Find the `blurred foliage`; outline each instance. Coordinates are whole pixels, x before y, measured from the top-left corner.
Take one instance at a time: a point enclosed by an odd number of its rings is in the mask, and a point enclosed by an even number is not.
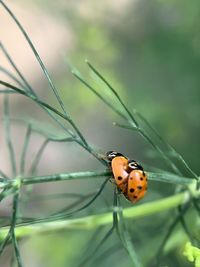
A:
[[[130,108],[140,110],[158,130],[161,134],[166,139],[181,152],[194,169],[198,170],[199,155],[196,146],[198,140],[200,128],[199,116],[200,92],[199,88],[200,82],[199,70],[200,64],[200,54],[199,50],[200,40],[200,33],[199,28],[200,16],[199,1],[195,0],[191,2],[184,0],[180,3],[176,1],[150,1],[146,0],[136,1],[122,1],[118,3],[106,1],[99,3],[91,1],[42,1],[38,0],[38,5],[41,4],[45,10],[49,9],[49,12],[67,22],[73,30],[74,40],[73,50],[65,56],[82,71],[83,63],[86,57],[100,69],[116,89],[123,89],[123,95]],[[97,103],[96,98],[82,89],[80,84],[75,81],[69,75],[58,81],[66,96],[66,89],[70,90],[68,101],[74,109],[76,107],[78,114],[80,111],[80,104],[84,105],[87,111],[93,109]]]
[[[196,0],[192,1],[176,1],[152,0],[129,1],[124,5],[119,1],[122,6],[120,11],[115,9],[116,2],[102,1],[68,1],[36,0],[35,3],[53,16],[57,17],[72,28],[73,36],[73,48],[70,53],[65,55],[66,67],[70,62],[87,75],[83,65],[87,57],[103,73],[124,99],[130,109],[136,109],[142,113],[168,142],[180,152],[195,171],[199,172],[199,152],[196,145],[199,143],[200,123],[199,119],[200,115],[200,78],[199,74],[200,64],[200,2]],[[79,121],[87,127],[91,127],[91,121],[96,115],[99,126],[106,133],[101,133],[105,148],[113,138],[112,132],[107,132],[105,117],[97,116],[97,112],[107,115],[108,111],[103,104],[99,104],[99,100],[89,92],[68,72],[66,79],[66,72],[62,70],[57,76],[57,84],[62,90],[62,98],[69,108],[71,113],[75,113]],[[87,232],[69,232],[51,236],[44,240],[35,240],[35,245],[41,253],[41,257],[46,253],[50,255],[45,266],[54,266],[59,262],[59,267],[68,265],[73,266],[76,255],[82,256],[87,246]],[[164,233],[171,214],[164,214],[150,219],[156,222],[155,229],[144,219],[131,223],[130,227],[133,239],[140,257],[144,257],[144,262],[150,262],[162,238],[154,235],[157,231]],[[179,227],[172,239],[170,253],[165,260],[165,264],[170,267],[189,266],[182,256],[182,249],[187,238]],[[137,137],[132,141],[132,137],[126,130],[116,129],[113,145],[126,146],[127,154],[138,150],[142,159],[145,157],[144,152],[145,144]],[[112,252],[114,256],[105,258],[103,267],[109,266],[115,262],[115,266],[131,266],[129,260],[121,261],[127,256],[119,245]],[[163,195],[173,191],[172,185],[164,187],[157,183],[152,191],[152,196]],[[117,119],[111,112],[109,121]],[[155,156],[151,151],[146,156]],[[158,167],[163,165],[157,160]],[[175,249],[177,242],[179,249]],[[148,252],[151,245],[152,251]],[[52,245],[44,247],[48,243]],[[102,262],[96,266],[102,266]]]

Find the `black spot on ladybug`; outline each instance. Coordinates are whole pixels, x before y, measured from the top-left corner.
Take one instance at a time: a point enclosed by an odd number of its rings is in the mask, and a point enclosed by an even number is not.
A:
[[[131,193],[135,191],[134,187],[133,189],[132,187],[130,190]]]
[[[132,176],[131,178],[130,176],[130,180],[133,180]]]
[[[140,185],[136,187],[140,190],[142,189],[142,186],[141,187]]]
[[[118,180],[122,180],[122,177],[120,176],[118,176]]]
[[[143,179],[143,177],[140,177],[141,182]]]
[[[137,199],[137,196],[136,195],[132,197],[136,198],[134,199]]]

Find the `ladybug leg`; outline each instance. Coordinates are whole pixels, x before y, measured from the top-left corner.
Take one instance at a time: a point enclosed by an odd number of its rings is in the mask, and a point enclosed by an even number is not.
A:
[[[115,184],[117,187],[119,195],[120,194],[124,194],[127,190],[127,179],[125,179],[121,182],[123,183],[118,184],[120,183],[116,183],[116,180],[114,178],[110,178],[110,183]]]
[[[122,189],[120,189],[120,188],[116,186],[115,191],[116,189],[116,194],[119,195],[123,194]]]
[[[116,183],[113,177],[112,177],[109,179],[110,183],[115,184],[116,184]]]
[[[128,185],[127,182],[122,183],[120,186],[118,184],[118,188],[122,194],[126,194]]]
[[[117,186],[123,194],[127,191],[128,179],[128,175],[124,176],[123,174],[123,176],[119,176],[115,177],[115,182]]]
[[[121,190],[123,189],[117,188],[118,189],[116,194],[119,195],[123,195],[125,193]]]

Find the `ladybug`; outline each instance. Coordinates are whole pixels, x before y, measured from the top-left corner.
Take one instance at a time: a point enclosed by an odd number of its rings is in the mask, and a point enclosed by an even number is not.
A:
[[[127,172],[128,166],[128,160],[123,154],[113,151],[109,151],[106,155],[109,162],[110,163],[114,178],[117,186],[122,192],[124,194],[126,193],[127,189],[128,175],[130,174]]]
[[[141,165],[139,165],[136,161],[132,160],[131,159],[128,163],[128,169],[130,172],[128,178],[128,183],[127,190],[125,196],[125,197],[133,203],[135,203],[141,199],[142,198],[143,198],[147,190],[147,176],[144,171]]]
[[[142,198],[143,198],[147,190],[147,177],[141,165],[140,165],[134,160],[130,160],[122,154],[114,151],[109,151],[106,155],[109,162],[110,163],[114,178],[117,186],[121,191],[127,199],[133,203],[135,203],[141,199]]]

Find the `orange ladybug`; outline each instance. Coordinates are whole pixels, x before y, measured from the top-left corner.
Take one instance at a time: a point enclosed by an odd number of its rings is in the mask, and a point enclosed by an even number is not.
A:
[[[120,153],[113,151],[109,151],[106,155],[108,160],[109,160],[115,181],[115,182],[119,189],[121,189],[122,193],[124,193],[125,194],[127,190],[127,186],[128,176],[129,175],[127,171],[128,165],[128,160],[125,156]]]
[[[142,198],[143,198],[147,190],[147,177],[141,165],[137,164],[137,162],[133,160],[132,160],[128,162],[128,168],[130,171],[128,178],[128,182],[127,191],[125,195],[125,197],[133,203],[135,203],[141,199]]]
[[[120,153],[113,151],[109,151],[106,155],[109,162],[111,166],[116,185],[122,192],[127,199],[133,203],[135,203],[141,199],[142,198],[143,198],[147,190],[147,177],[141,165],[139,165],[136,161],[132,160],[130,160]]]

